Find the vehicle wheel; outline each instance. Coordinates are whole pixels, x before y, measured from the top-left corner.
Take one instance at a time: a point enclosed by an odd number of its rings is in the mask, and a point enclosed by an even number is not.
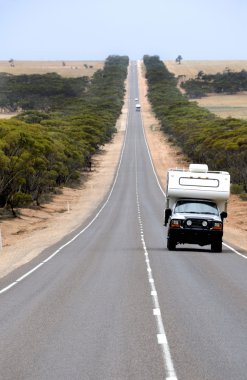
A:
[[[167,240],[167,246],[168,250],[175,250],[176,248],[176,243],[173,239],[169,238]]]
[[[220,252],[218,253],[222,252],[222,241],[214,241],[216,242],[212,242],[211,246],[211,250],[214,252]]]

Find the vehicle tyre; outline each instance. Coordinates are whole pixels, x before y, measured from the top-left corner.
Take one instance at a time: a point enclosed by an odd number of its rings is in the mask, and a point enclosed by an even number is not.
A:
[[[174,239],[170,238],[168,238],[167,241],[167,246],[168,250],[175,250],[176,248],[176,243]]]
[[[211,250],[214,252],[218,252],[218,253],[222,252],[222,241],[214,241],[216,242],[212,242],[211,246]]]

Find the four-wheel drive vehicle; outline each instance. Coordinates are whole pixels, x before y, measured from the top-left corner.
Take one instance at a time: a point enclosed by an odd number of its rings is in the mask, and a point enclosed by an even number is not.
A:
[[[223,221],[227,216],[227,201],[230,195],[230,176],[228,172],[224,172],[208,171],[207,165],[195,164],[190,164],[189,170],[177,169],[169,169],[167,175],[166,204],[164,226],[168,224],[167,241],[167,248],[170,250],[175,250],[177,244],[199,244],[200,246],[211,245],[211,250],[217,252],[222,252]]]

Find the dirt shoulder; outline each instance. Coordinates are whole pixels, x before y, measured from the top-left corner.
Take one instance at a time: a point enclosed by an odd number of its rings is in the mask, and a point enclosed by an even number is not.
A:
[[[155,168],[163,186],[165,189],[166,183],[166,173],[169,168],[174,168],[178,167],[183,168],[188,168],[189,163],[178,148],[170,144],[167,137],[160,131],[158,122],[152,113],[151,108],[146,96],[147,86],[145,82],[144,67],[140,65],[139,75],[140,97],[140,101],[142,105],[142,114],[145,131]],[[233,245],[236,245],[244,250],[247,250],[247,226],[244,222],[247,218],[247,203],[240,200],[238,196],[234,195],[231,195],[228,205],[228,217],[225,221],[224,230],[224,240]]]
[[[117,125],[117,132],[112,142],[106,145],[94,159],[92,172],[86,174],[88,180],[78,189],[64,188],[61,194],[56,195],[52,202],[46,204],[38,210],[22,209],[20,218],[5,220],[1,222],[2,248],[0,252],[0,277],[3,277],[18,267],[28,262],[46,248],[57,242],[64,236],[80,226],[91,214],[104,198],[112,183],[120,155],[123,142],[127,117],[128,91],[127,91],[125,104],[122,113]],[[167,139],[160,130],[158,122],[152,114],[146,95],[147,89],[141,62],[138,62],[139,76],[140,100],[142,107],[142,117],[148,144],[150,148],[154,164],[162,184],[165,188],[166,170],[171,167],[188,167],[188,163],[179,150],[170,144]],[[231,243],[247,249],[247,230],[241,222],[247,218],[247,207],[236,196],[232,196],[229,205],[229,216],[225,224],[225,239]]]
[[[61,193],[54,196],[51,202],[43,205],[38,209],[21,209],[19,218],[2,220],[0,225],[1,231],[2,248],[0,251],[0,278],[5,276],[12,271],[28,262],[35,257],[46,248],[54,244],[81,225],[87,219],[103,200],[110,188],[116,171],[123,144],[127,117],[128,93],[127,89],[124,105],[121,116],[116,125],[117,131],[112,141],[104,146],[98,154],[93,158],[92,167],[92,171],[83,174],[86,179],[80,187],[75,189],[64,187]]]

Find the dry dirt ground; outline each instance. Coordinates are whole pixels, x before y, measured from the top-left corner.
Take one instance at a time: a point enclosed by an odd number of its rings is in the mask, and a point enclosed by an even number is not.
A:
[[[247,92],[245,91],[235,95],[230,95],[210,94],[206,97],[199,99],[195,99],[200,106],[207,108],[211,112],[215,113],[217,115],[222,118],[232,117],[235,118],[239,118],[247,120]]]
[[[235,61],[236,60],[224,61],[186,61],[186,60],[179,64],[174,61],[166,61],[164,62],[169,71],[175,74],[176,77],[181,76],[185,80],[196,77],[199,71],[202,71],[206,74],[215,74],[219,72],[222,72],[226,69],[237,72],[244,70],[247,70],[247,61],[243,60]],[[195,101],[201,106],[206,108],[210,111],[223,118],[232,117],[247,119],[247,92],[242,92],[235,95],[211,94],[209,96],[198,99],[192,99]]]
[[[185,75],[186,79],[193,78],[197,75],[199,71],[203,71],[206,74],[215,74],[219,72],[223,72],[224,70],[228,69],[232,71],[238,72],[242,70],[247,70],[247,60],[218,60],[220,61],[212,60],[182,60],[180,65],[174,61],[166,60],[164,63],[169,71],[175,74],[176,76],[181,75]]]
[[[91,77],[96,70],[103,69],[104,61],[19,61],[14,60],[13,67],[9,61],[0,61],[0,72],[9,73],[14,75],[29,74],[43,74],[55,72],[60,75],[64,77],[74,77],[87,76]]]
[[[0,61],[0,73],[7,73],[15,75],[27,74],[28,75],[37,74],[56,73],[64,77],[79,77],[86,76],[91,77],[97,70],[102,69],[104,65],[104,61],[18,61],[14,60],[13,65],[8,61]],[[0,119],[8,119],[12,117],[17,115],[19,113],[5,113],[5,111],[0,109]]]
[[[4,276],[18,267],[29,261],[47,247],[58,241],[65,235],[72,231],[88,218],[92,212],[103,199],[110,187],[113,179],[122,147],[127,116],[128,91],[127,90],[125,106],[117,125],[118,131],[111,143],[106,145],[94,159],[92,172],[88,173],[86,182],[78,189],[64,188],[61,194],[55,196],[52,202],[45,204],[38,210],[22,209],[19,218],[1,221],[2,250],[0,252],[0,277]],[[139,75],[140,101],[142,108],[142,116],[146,135],[155,167],[164,188],[167,169],[173,167],[188,167],[188,162],[177,148],[171,145],[159,129],[159,124],[152,114],[146,95],[146,83],[143,75],[144,71],[142,64],[138,61]],[[241,222],[247,220],[247,205],[239,200],[236,196],[232,196],[229,205],[229,216],[225,223],[225,239],[231,243],[247,249],[247,226]]]

